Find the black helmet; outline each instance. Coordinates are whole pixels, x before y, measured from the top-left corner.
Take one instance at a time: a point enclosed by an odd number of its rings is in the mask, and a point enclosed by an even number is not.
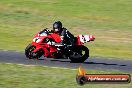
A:
[[[62,23],[59,21],[55,22],[54,22],[53,26],[53,30],[56,32],[60,31],[62,28]]]

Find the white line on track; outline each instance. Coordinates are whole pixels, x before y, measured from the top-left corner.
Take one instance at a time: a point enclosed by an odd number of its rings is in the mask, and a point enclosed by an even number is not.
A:
[[[53,67],[47,66],[43,66],[39,65],[42,67],[51,68],[59,69],[63,69],[74,70],[78,70],[76,69],[67,68],[63,67],[65,68],[61,67]],[[28,65],[22,64],[18,64],[16,65],[27,66],[40,66],[38,65]],[[8,64],[14,64],[12,63],[5,63]]]

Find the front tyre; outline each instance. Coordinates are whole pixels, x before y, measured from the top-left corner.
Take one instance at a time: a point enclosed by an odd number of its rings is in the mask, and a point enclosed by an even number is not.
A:
[[[35,48],[36,47],[31,44],[29,44],[25,49],[25,54],[27,58],[32,59],[33,59],[32,52]]]
[[[71,53],[69,60],[70,58],[71,62],[76,63],[83,63],[87,58],[88,60],[89,54],[89,50],[86,46],[80,45],[82,46],[75,46],[72,50],[72,55]]]
[[[32,53],[33,58],[39,59],[44,53],[44,52],[41,48],[39,49],[35,52]]]

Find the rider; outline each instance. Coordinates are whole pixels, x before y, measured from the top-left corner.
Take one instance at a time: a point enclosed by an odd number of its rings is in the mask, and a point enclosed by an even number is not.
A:
[[[74,37],[66,28],[62,27],[62,23],[59,21],[57,21],[53,23],[53,28],[52,32],[57,34],[60,35],[61,39],[61,43],[58,44],[62,45],[67,44],[69,45],[69,44],[73,46],[74,44]]]

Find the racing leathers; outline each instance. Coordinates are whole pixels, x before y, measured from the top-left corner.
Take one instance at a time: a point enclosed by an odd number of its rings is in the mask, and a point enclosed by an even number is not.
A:
[[[65,44],[68,45],[72,45],[73,47],[74,43],[74,36],[65,28],[61,28],[63,29],[58,32],[54,32],[54,31],[52,32],[58,34],[61,38],[61,43],[58,44],[65,45]]]

